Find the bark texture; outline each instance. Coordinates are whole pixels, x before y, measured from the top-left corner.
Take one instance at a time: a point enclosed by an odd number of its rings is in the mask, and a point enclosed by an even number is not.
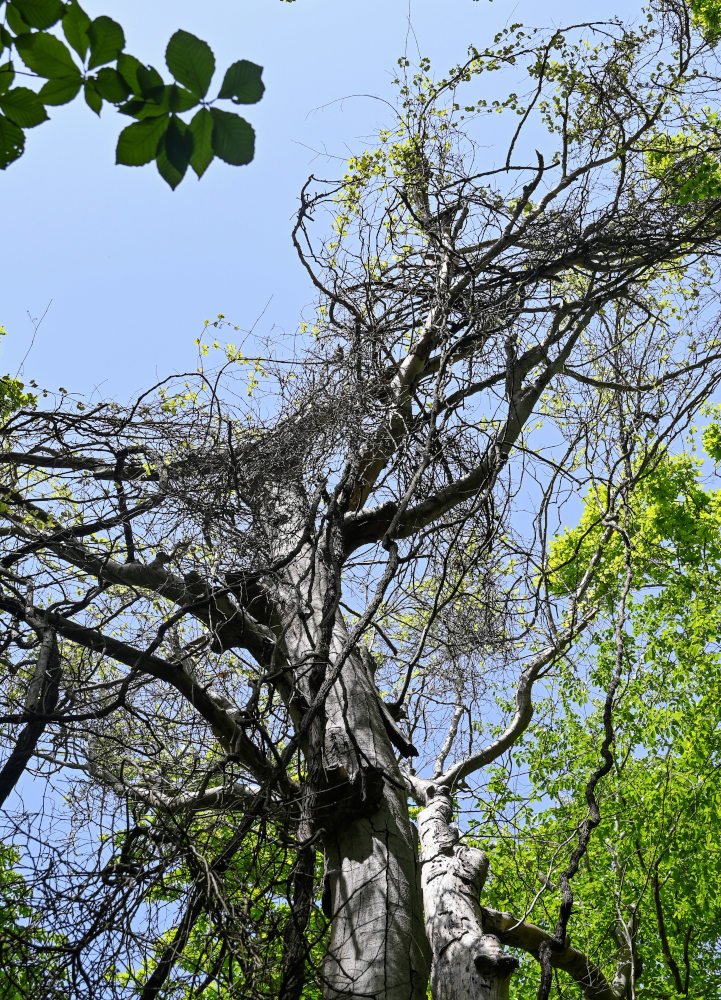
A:
[[[331,1000],[342,997],[369,1000],[425,1000],[430,960],[424,929],[417,838],[408,814],[406,785],[384,722],[381,700],[369,664],[351,642],[340,611],[334,610],[327,650],[324,646],[324,608],[332,607],[333,569],[322,554],[302,552],[288,571],[292,586],[285,594],[286,605],[302,596],[307,615],[296,615],[286,626],[285,642],[289,660],[295,665],[295,685],[312,704],[324,684],[335,679],[322,702],[322,735],[315,822],[322,839],[326,861],[326,904],[332,930],[323,970],[324,996]],[[316,690],[310,666],[321,652],[326,662],[317,665]],[[307,744],[303,751],[310,758],[315,749]]]
[[[484,931],[480,899],[488,868],[488,859],[481,850],[461,844],[457,831],[451,828],[452,805],[448,795],[436,792],[418,818],[421,844],[422,882],[427,934],[432,951],[431,989],[434,1000],[508,1000],[510,978],[519,961],[504,952],[498,937]]]

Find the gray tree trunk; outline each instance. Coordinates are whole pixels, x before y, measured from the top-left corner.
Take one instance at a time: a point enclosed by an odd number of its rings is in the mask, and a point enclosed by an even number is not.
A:
[[[325,702],[322,759],[324,788],[320,789],[317,817],[326,858],[326,911],[331,919],[331,936],[323,968],[324,996],[330,1000],[426,1000],[430,956],[423,925],[423,911],[416,833],[408,815],[406,786],[383,722],[379,694],[369,667],[355,648],[348,656]],[[289,572],[293,594],[286,592],[286,601],[302,598],[307,614],[295,616],[285,635],[286,648],[295,664],[310,663],[317,648],[326,588],[332,585],[328,568],[317,555],[312,573],[308,573],[308,559],[299,558]],[[340,613],[336,614],[326,670],[333,670],[349,636]],[[296,685],[303,691],[304,679],[296,677]]]
[[[436,793],[418,817],[421,846],[423,898],[427,933],[432,952],[431,989],[433,1000],[508,1000],[510,978],[519,963],[516,959],[504,952],[498,938],[483,930],[480,897],[488,867],[488,859],[481,850],[461,844],[457,831],[451,828],[452,805],[448,795]]]

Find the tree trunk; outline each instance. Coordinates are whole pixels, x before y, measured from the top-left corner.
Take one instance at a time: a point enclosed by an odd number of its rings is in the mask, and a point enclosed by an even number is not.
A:
[[[326,740],[326,756],[330,771],[339,766],[348,770],[351,786],[367,796],[368,815],[345,817],[341,800],[335,820],[326,823],[324,836],[332,918],[331,938],[324,969],[327,997],[362,997],[368,1000],[425,1000],[430,956],[423,926],[421,886],[415,832],[408,815],[406,787],[383,724],[376,687],[359,655],[355,654],[348,661],[330,703]],[[353,762],[359,762],[360,773],[352,773]]]
[[[373,675],[356,648],[348,656],[325,704],[322,767],[325,783],[318,796],[315,827],[321,830],[326,860],[326,887],[323,906],[331,920],[331,934],[323,969],[324,995],[328,1000],[426,1000],[430,956],[424,930],[417,838],[408,814],[407,789],[384,724],[379,695]],[[293,594],[286,592],[286,602],[303,594],[307,614],[297,613],[286,632],[285,643],[292,662],[299,665],[311,663],[316,652],[327,588],[333,585],[328,567],[317,553],[312,573],[308,572],[309,556],[302,554],[288,570]],[[333,670],[349,636],[341,615],[336,612],[326,670]],[[295,687],[306,697],[314,694],[304,690],[309,668],[296,667]]]
[[[483,931],[480,898],[488,867],[488,859],[481,850],[461,844],[458,833],[450,827],[452,808],[450,797],[436,792],[428,806],[421,810],[418,819],[421,844],[422,883],[427,933],[432,952],[431,991],[434,1000],[508,1000],[510,978],[518,964],[517,960],[504,952],[498,938]]]

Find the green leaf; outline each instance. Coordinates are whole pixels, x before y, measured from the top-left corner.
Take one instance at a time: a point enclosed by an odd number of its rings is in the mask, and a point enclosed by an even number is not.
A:
[[[208,44],[192,34],[179,29],[172,36],[166,49],[165,57],[168,68],[176,80],[198,97],[204,97],[208,90],[215,68],[215,61],[213,53]]]
[[[117,108],[122,113],[136,118],[140,120],[147,117],[155,117],[162,112],[180,112],[188,110],[198,104],[198,99],[191,93],[175,84],[152,88],[152,95],[146,99],[134,98]]]
[[[195,115],[189,124],[189,128],[194,140],[193,152],[190,158],[190,165],[200,179],[214,158],[212,143],[213,125],[213,118],[208,108],[201,108]]]
[[[156,158],[160,142],[168,127],[169,121],[169,115],[161,115],[154,118],[148,118],[142,121],[134,123],[124,129],[120,134],[116,150],[116,163],[132,166],[139,166],[147,163]]]
[[[87,104],[99,117],[102,107],[103,99],[96,86],[95,80],[89,79],[84,82],[84,96]]]
[[[169,160],[164,144],[161,144],[157,156],[157,168],[160,174],[173,190],[179,185],[183,178],[185,171],[181,172]]]
[[[117,22],[106,16],[100,16],[92,21],[87,31],[90,42],[90,58],[87,68],[92,69],[117,59],[125,45],[125,39],[122,27]]]
[[[173,114],[163,140],[163,147],[169,162],[183,177],[187,169],[193,149],[194,139],[189,127]]]
[[[116,70],[110,67],[104,67],[99,70],[96,76],[95,81],[96,89],[103,99],[114,104],[118,104],[127,98],[130,88],[121,74]]]
[[[58,0],[13,0],[13,4],[8,5],[17,9],[26,23],[35,28],[44,29],[51,27],[62,18],[64,11],[64,5]]]
[[[68,5],[62,21],[63,31],[68,42],[84,62],[90,43],[88,32],[91,22],[90,18],[75,0]]]
[[[209,110],[213,120],[212,144],[214,152],[223,160],[232,165],[243,165],[248,163],[253,159],[254,151],[254,130],[245,120],[236,114],[213,108]]]
[[[140,91],[143,97],[151,97],[156,96],[163,86],[163,79],[154,67],[140,65],[137,70],[137,79]]]
[[[13,66],[11,62],[8,62],[0,66],[0,94],[8,90],[12,84],[15,75]]]
[[[144,67],[140,61],[135,57],[126,53],[122,53],[118,58],[117,63],[117,70],[125,81],[133,94],[140,94],[142,89],[138,81],[138,71]]]
[[[30,34],[20,35],[16,40],[16,47],[25,65],[40,76],[48,78],[67,77],[79,74],[79,70],[75,64],[69,50],[59,39],[47,33],[35,32]]]
[[[19,127],[4,116],[0,115],[0,169],[4,169],[12,162],[21,156],[24,149],[24,134]]]
[[[194,107],[198,104],[198,97],[192,92],[181,87],[176,84],[172,84],[167,86],[169,110],[176,112],[181,112],[186,111]]]
[[[24,19],[16,6],[9,4],[6,9],[6,15],[7,23],[11,30],[17,35],[21,35],[27,33],[31,30],[30,27]]]
[[[42,102],[47,105],[61,105],[67,103],[75,98],[82,84],[82,77],[78,71],[75,76],[60,77],[52,79],[45,83],[39,92],[39,96]]]
[[[261,98],[265,88],[261,80],[261,76],[263,68],[247,60],[241,60],[231,64],[226,73],[218,97],[223,98],[229,98],[235,103],[251,104],[258,102]]]
[[[18,87],[0,96],[0,109],[7,117],[11,121],[22,128],[33,127],[47,120],[48,116],[42,103],[37,94],[28,88]]]

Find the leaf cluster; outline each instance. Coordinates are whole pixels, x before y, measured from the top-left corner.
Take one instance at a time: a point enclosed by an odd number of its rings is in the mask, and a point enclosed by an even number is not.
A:
[[[155,162],[160,175],[174,190],[182,180],[190,166],[200,179],[216,156],[230,165],[248,164],[254,156],[254,129],[242,116],[216,105],[220,100],[237,104],[254,104],[263,96],[262,68],[247,60],[238,60],[228,68],[215,98],[207,97],[215,71],[215,57],[209,45],[186,30],[175,31],[166,48],[165,60],[172,82],[167,82],[155,67],[146,65],[127,51],[123,26],[106,15],[91,19],[76,0],[12,0],[0,4],[0,168],[5,169],[22,155],[25,145],[25,131],[48,120],[47,108],[68,103],[82,91],[86,103],[98,116],[106,103],[135,122],[121,130],[116,149],[116,163],[134,166]],[[14,83],[17,72],[28,73],[42,84],[37,91]],[[195,111],[189,121],[182,115]],[[18,59],[25,69],[18,69]]]

